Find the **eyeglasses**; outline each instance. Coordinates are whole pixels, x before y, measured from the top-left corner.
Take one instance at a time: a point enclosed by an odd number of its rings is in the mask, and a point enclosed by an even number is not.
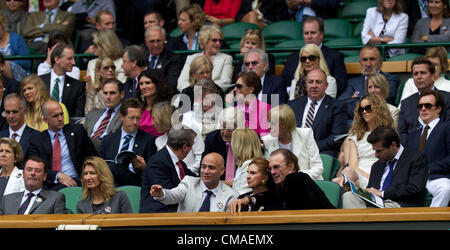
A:
[[[208,39],[214,43],[220,42],[221,44],[223,41],[223,39],[220,39],[215,38],[211,39]]]
[[[372,111],[371,105],[367,105],[364,107],[359,107],[358,111],[361,113],[363,113],[365,110],[368,114],[369,113]]]
[[[158,40],[160,39],[156,40],[148,40],[147,42],[151,44],[156,43],[161,43],[164,41],[162,40]]]
[[[15,1],[16,2],[23,2],[23,0],[4,0],[7,2]]]
[[[417,106],[418,110],[420,110],[424,107],[426,107],[424,108],[428,110],[430,109],[434,106],[437,106],[430,103],[419,103]]]
[[[237,84],[234,86],[238,89],[241,89],[245,87],[247,87],[241,84]]]
[[[318,60],[318,56],[311,55],[309,56],[302,56],[300,57],[300,61],[304,63],[305,62],[308,60],[311,61],[311,62],[316,60],[317,58]]]
[[[250,62],[244,62],[245,67],[249,67],[250,65],[255,66],[256,66],[260,63],[257,61],[252,61]]]

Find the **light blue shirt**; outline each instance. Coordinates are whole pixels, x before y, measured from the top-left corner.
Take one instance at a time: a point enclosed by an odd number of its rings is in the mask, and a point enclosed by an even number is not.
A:
[[[128,133],[124,131],[123,127],[122,126],[121,133],[121,139],[117,154],[118,153],[120,153],[123,143],[124,145],[125,139],[125,138],[128,134]],[[137,132],[137,131],[129,134],[133,136],[132,137],[130,140],[129,147],[125,150],[133,151],[133,148]],[[130,163],[129,168],[129,170],[133,173],[135,173],[132,163]]]
[[[69,150],[68,151],[67,141],[64,134],[62,130],[58,130],[58,137],[60,142],[61,148],[61,171],[62,173],[67,175],[72,178],[78,178],[78,175],[71,158]],[[55,135],[56,133],[50,130],[47,130],[50,136],[52,146],[54,144],[55,140]],[[59,182],[58,181],[58,173],[56,176],[55,183]]]

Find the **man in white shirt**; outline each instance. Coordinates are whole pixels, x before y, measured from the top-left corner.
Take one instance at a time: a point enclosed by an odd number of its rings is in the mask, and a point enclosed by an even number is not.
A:
[[[228,210],[228,204],[233,200],[237,198],[239,194],[234,190],[219,180],[225,170],[223,157],[219,154],[215,153],[210,153],[203,158],[200,170],[200,178],[196,177],[186,176],[183,180],[176,188],[170,189],[165,189],[160,185],[152,185],[150,192],[151,196],[165,204],[174,204],[178,203],[178,212],[210,212],[224,211]]]

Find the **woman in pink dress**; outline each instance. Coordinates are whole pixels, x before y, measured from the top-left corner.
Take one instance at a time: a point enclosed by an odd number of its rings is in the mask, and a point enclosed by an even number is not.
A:
[[[136,95],[143,104],[144,108],[142,116],[140,123],[140,129],[146,132],[156,136],[162,135],[155,128],[153,123],[153,119],[151,115],[151,110],[154,104],[164,101],[171,101],[173,94],[173,90],[169,86],[167,82],[163,76],[157,71],[152,69],[146,69],[141,75],[139,79],[139,83]]]

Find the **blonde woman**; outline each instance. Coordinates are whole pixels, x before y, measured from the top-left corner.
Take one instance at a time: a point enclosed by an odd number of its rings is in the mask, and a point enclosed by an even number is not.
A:
[[[336,79],[330,75],[328,66],[320,48],[314,44],[307,44],[300,50],[299,57],[299,63],[294,75],[289,91],[289,100],[292,100],[300,96],[307,96],[306,87],[306,76],[311,70],[319,68],[326,73],[327,77],[328,87],[326,90],[326,94],[336,99],[337,92],[337,88]]]
[[[389,86],[387,80],[383,74],[379,73],[375,73],[375,74],[370,75],[367,80],[366,87],[366,94],[375,94],[379,95],[384,99],[386,99],[389,94]],[[395,106],[388,103],[387,104],[388,108],[391,115],[393,119],[394,127],[396,130],[398,122],[400,109]]]
[[[242,129],[235,129],[232,134],[231,139],[231,145],[237,168],[235,174],[231,187],[241,195],[252,191],[252,189],[248,187],[247,178],[247,173],[248,167],[251,161],[256,158],[262,158],[263,154],[261,148],[261,142],[259,137],[253,129],[247,128]],[[231,184],[226,182],[225,182],[227,184]]]
[[[85,114],[94,109],[103,109],[106,107],[103,99],[103,95],[101,90],[104,82],[108,79],[116,77],[116,67],[113,60],[108,57],[98,58],[95,67],[95,77],[93,80],[89,75],[86,79],[86,95]]]
[[[349,135],[343,144],[341,153],[339,157],[344,174],[351,179],[352,182],[364,188],[367,186],[370,175],[370,171],[373,164],[378,160],[373,149],[371,144],[367,142],[368,135],[376,128],[380,126],[386,126],[393,127],[393,120],[388,109],[386,102],[381,96],[372,94],[370,94],[360,99],[354,110],[354,119],[349,132]],[[338,173],[338,177],[332,180],[342,186],[342,179],[339,170]]]
[[[114,61],[116,68],[117,79],[124,83],[127,79],[122,68],[123,61],[121,56],[122,50],[122,44],[117,36],[114,31],[107,29],[96,31],[92,36],[93,38],[93,42],[95,49],[95,55],[99,57],[108,57]],[[87,73],[86,77],[89,76],[93,79],[95,78],[95,67],[98,57],[89,61],[87,68]],[[85,77],[84,81],[88,80]]]
[[[264,155],[266,159],[269,159],[272,152],[280,148],[288,149],[296,155],[298,159],[298,164],[300,167],[300,171],[309,175],[314,180],[323,180],[322,174],[324,170],[318,147],[314,139],[312,128],[297,128],[296,125],[297,125],[294,112],[288,105],[283,104],[273,108],[269,111],[268,118],[270,125],[270,133],[262,138],[265,150]]]
[[[188,56],[178,79],[177,88],[179,92],[189,86],[189,75],[190,65],[195,58],[201,55],[207,56],[213,62],[212,80],[225,91],[231,86],[233,69],[232,60],[232,56],[219,52],[223,41],[223,34],[220,28],[216,25],[205,25],[200,29],[198,39],[202,52],[194,54]]]
[[[87,158],[83,165],[81,177],[82,189],[82,198],[78,203],[76,208],[78,213],[108,214],[119,213],[132,213],[132,208],[128,198],[125,192],[116,190],[114,186],[114,181],[113,176],[106,162],[102,158],[93,156]]]
[[[43,120],[42,109],[42,105],[47,102],[50,98],[49,93],[43,81],[39,76],[35,74],[31,74],[24,79],[20,84],[20,93],[21,97],[25,99],[26,103],[25,121],[28,126],[41,132],[47,129],[48,125]],[[64,124],[69,124],[69,115],[67,109],[63,103],[60,103],[64,113]]]

